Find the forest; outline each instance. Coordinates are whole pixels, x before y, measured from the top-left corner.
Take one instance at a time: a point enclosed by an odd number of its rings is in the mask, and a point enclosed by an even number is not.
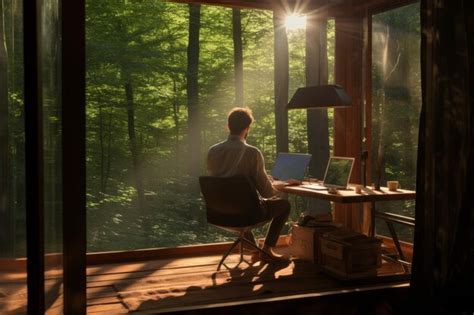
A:
[[[247,142],[258,147],[264,154],[267,170],[271,170],[276,154],[283,147],[277,138],[275,95],[279,92],[274,79],[275,41],[287,41],[289,56],[289,97],[299,87],[306,85],[305,66],[305,27],[286,27],[269,11],[180,4],[161,1],[88,1],[86,6],[87,190],[87,218],[88,252],[174,246],[229,241],[230,236],[206,224],[205,208],[197,184],[197,177],[206,173],[205,162],[208,147],[227,138],[226,115],[234,106],[246,106],[252,109],[256,119]],[[371,123],[373,130],[371,159],[374,166],[372,181],[398,179],[404,188],[414,189],[419,108],[421,104],[419,58],[419,9],[417,4],[373,16],[372,74],[373,98]],[[0,99],[0,201],[0,256],[24,256],[25,246],[24,145],[22,57],[21,2],[13,0],[1,3],[0,42]],[[43,40],[43,84],[46,230],[47,250],[58,250],[60,243],[61,183],[60,76],[56,68],[60,66],[58,20],[53,15],[43,26],[45,31],[54,32],[53,40]],[[288,111],[287,147],[289,152],[311,152],[311,143],[327,143],[330,155],[333,141],[332,109],[320,113],[327,125],[322,135],[310,132],[322,121],[311,119],[305,110]],[[327,82],[334,82],[334,19],[320,24],[325,30],[323,38],[326,52]],[[295,220],[307,207],[307,200],[291,198],[293,209],[290,220]],[[387,204],[387,208],[413,216],[413,203]],[[404,238],[411,239],[411,231],[403,231]],[[257,232],[263,236],[265,228]]]

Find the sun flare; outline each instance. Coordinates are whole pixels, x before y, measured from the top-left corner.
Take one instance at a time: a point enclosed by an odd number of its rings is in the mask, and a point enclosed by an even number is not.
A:
[[[291,14],[293,15],[288,15],[285,20],[285,25],[288,31],[289,30],[296,30],[305,28],[306,24],[306,16],[302,15],[301,15]]]

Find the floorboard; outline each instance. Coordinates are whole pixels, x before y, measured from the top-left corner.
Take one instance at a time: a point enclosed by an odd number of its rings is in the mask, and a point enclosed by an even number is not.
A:
[[[117,264],[95,265],[87,268],[87,310],[89,314],[105,313],[110,314],[133,312],[162,312],[182,308],[201,307],[261,299],[275,299],[308,294],[332,294],[343,292],[370,290],[390,286],[408,285],[408,278],[399,264],[384,262],[378,272],[378,277],[354,282],[342,282],[321,273],[317,266],[311,263],[294,260],[281,264],[267,264],[258,262],[250,266],[244,263],[234,270],[223,267],[220,271],[215,271],[221,256],[217,254],[198,257],[179,258]],[[9,312],[24,312],[26,308],[26,279],[24,274],[0,274],[0,313]],[[45,276],[48,290],[60,297],[52,302],[49,314],[60,313],[62,298],[58,272],[51,272]],[[226,262],[230,267],[238,263],[239,255],[231,255]],[[285,249],[281,252],[285,255]]]

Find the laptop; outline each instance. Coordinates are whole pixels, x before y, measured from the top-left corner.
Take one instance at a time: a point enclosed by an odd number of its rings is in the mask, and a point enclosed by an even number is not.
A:
[[[314,184],[302,185],[302,187],[312,189],[318,190],[335,189],[346,189],[348,185],[354,162],[354,158],[350,157],[330,157],[327,165],[326,172],[324,177],[323,184]]]
[[[311,154],[293,153],[278,153],[274,166],[271,172],[273,178],[282,181],[286,181],[290,179],[303,180],[305,174],[311,158]]]

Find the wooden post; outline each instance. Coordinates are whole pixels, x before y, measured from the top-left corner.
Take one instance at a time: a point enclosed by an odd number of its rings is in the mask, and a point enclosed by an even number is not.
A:
[[[370,14],[366,14],[363,20],[363,34],[364,38],[363,55],[363,83],[364,92],[362,102],[362,119],[363,137],[365,137],[365,142],[362,143],[362,150],[365,150],[369,153],[366,162],[366,168],[365,173],[367,185],[371,185],[371,178],[372,162],[370,158],[370,153],[372,150],[372,18]],[[371,219],[370,204],[365,203],[363,211],[363,223],[362,228],[363,232],[368,232]],[[361,171],[361,176],[364,176],[362,169]]]
[[[23,43],[25,52],[24,57],[24,97],[25,105],[24,109],[25,119],[25,183],[26,205],[27,261],[27,313],[32,314],[43,314],[45,310],[44,247],[44,210],[43,133],[42,98],[40,86],[42,86],[41,77],[41,65],[38,61],[39,57],[38,43],[40,31],[38,27],[38,13],[41,6],[35,1],[23,1]]]
[[[85,0],[71,1],[62,0],[60,4],[61,8],[61,28],[62,40],[61,53],[62,63],[61,67],[62,85],[62,136],[63,170],[62,174],[63,192],[63,244],[64,254],[63,258],[64,314],[86,314],[86,243],[87,239],[86,228],[86,111],[85,74],[86,70],[85,45]]]
[[[335,109],[334,116],[334,156],[347,156],[356,158],[350,181],[352,183],[361,183],[361,175],[360,160],[362,149],[362,129],[363,91],[364,87],[363,82],[364,76],[363,51],[364,45],[363,18],[359,17],[340,17],[335,20],[336,41],[335,64],[335,82],[343,86],[353,100],[351,108]],[[335,220],[342,223],[347,227],[356,231],[363,232],[364,215],[363,210],[360,204],[352,204],[350,205],[336,205],[335,212]]]

